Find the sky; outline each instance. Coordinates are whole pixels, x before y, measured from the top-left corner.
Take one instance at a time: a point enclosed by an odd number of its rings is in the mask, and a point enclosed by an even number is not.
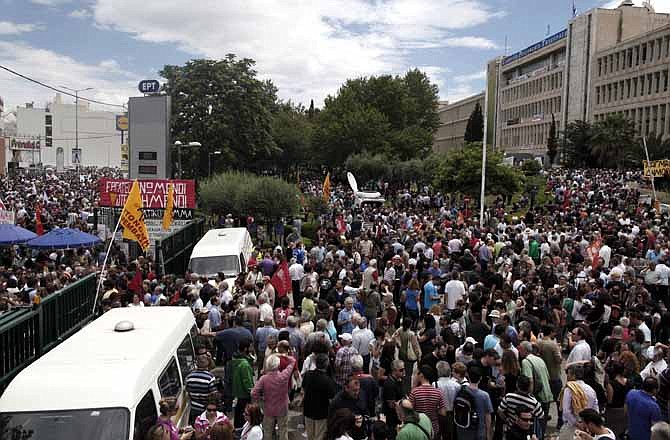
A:
[[[572,0],[141,0],[0,0],[0,64],[50,85],[75,89],[94,88],[80,96],[116,104],[126,103],[129,96],[138,96],[137,83],[143,79],[160,79],[158,73],[165,64],[181,64],[193,58],[220,58],[230,53],[254,59],[259,77],[271,79],[279,89],[279,98],[308,105],[311,99],[320,107],[325,97],[334,94],[346,79],[379,74],[402,74],[412,68],[422,69],[439,88],[440,100],[455,101],[484,90],[486,62],[498,56],[515,52],[565,28],[572,13]],[[0,70],[0,97],[4,98],[6,111],[30,101],[41,107],[53,97],[54,92]],[[594,7],[616,7],[621,0],[574,0],[578,13]],[[670,0],[652,0],[656,12],[670,12]],[[95,106],[111,110],[119,108]]]

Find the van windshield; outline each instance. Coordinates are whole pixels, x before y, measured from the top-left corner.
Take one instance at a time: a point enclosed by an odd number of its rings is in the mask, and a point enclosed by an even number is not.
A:
[[[226,275],[236,275],[240,273],[239,261],[239,257],[231,255],[226,256],[217,256],[192,258],[190,261],[190,268],[192,272],[202,275],[214,275],[221,271]]]
[[[86,439],[109,440],[127,439],[129,427],[129,410],[122,408],[106,408],[102,409],[74,410],[19,413],[6,413],[0,416],[0,431],[2,439],[43,440],[68,440],[76,438]]]

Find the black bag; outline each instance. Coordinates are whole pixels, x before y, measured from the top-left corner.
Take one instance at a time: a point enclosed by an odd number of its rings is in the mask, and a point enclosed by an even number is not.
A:
[[[479,422],[479,416],[477,412],[474,393],[466,384],[457,392],[454,402],[454,422],[457,427],[464,429],[473,429],[477,427]]]

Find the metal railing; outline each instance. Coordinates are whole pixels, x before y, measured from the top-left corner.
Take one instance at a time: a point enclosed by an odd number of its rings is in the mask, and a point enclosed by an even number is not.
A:
[[[183,275],[187,269],[192,250],[195,245],[204,234],[204,229],[205,223],[203,218],[198,218],[180,229],[161,239],[155,241],[155,246],[157,263],[157,275],[172,274],[179,276]]]
[[[74,283],[44,298],[39,305],[33,308],[19,308],[6,313],[0,316],[0,393],[6,386],[15,375],[32,362],[70,336],[93,318],[93,304],[96,293],[96,274],[91,274]]]

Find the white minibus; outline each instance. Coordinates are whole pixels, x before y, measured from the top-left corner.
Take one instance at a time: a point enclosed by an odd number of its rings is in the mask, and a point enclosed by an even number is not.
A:
[[[8,438],[29,438],[33,440],[68,440],[72,439],[123,440],[144,439],[144,434],[157,419],[159,399],[176,396],[180,408],[173,420],[179,427],[188,424],[190,406],[184,378],[194,369],[196,327],[193,315],[189,307],[141,307],[112,309],[95,320],[19,373],[10,383],[0,398],[0,424],[3,432],[11,433]]]
[[[226,279],[234,278],[247,270],[247,265],[253,251],[253,245],[250,234],[246,228],[224,228],[209,230],[193,248],[189,263],[189,269],[193,272],[209,278],[215,278],[218,272],[222,272]]]

